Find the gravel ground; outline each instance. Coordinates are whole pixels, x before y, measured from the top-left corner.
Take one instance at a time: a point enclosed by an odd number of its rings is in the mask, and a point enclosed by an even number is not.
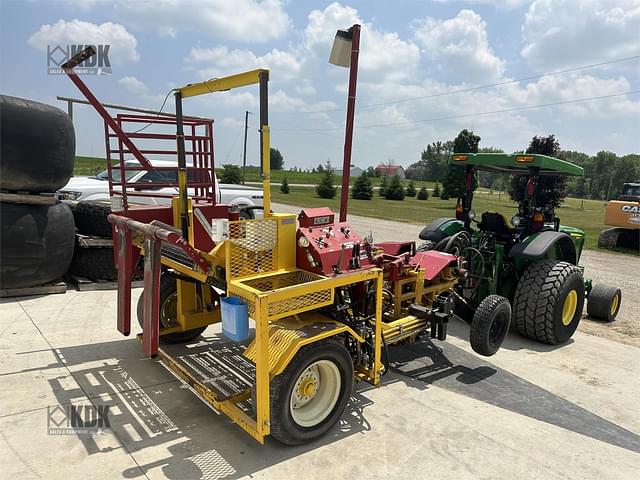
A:
[[[580,264],[585,267],[585,276],[592,278],[594,283],[602,283],[619,286],[622,290],[622,306],[616,321],[612,325],[593,320],[586,316],[586,310],[579,328],[583,332],[595,335],[601,335],[616,341],[640,347],[640,257],[592,250],[587,250],[583,253]],[[358,216],[350,215],[349,220],[355,229],[363,236],[372,231],[375,241],[390,241],[417,240],[421,225],[404,223]],[[298,213],[300,209],[291,205],[277,204],[272,204],[273,210],[279,212]]]

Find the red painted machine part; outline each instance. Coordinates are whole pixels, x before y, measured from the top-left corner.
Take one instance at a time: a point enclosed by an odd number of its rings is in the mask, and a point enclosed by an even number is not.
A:
[[[456,262],[457,257],[453,255],[433,250],[429,251],[416,253],[411,262],[425,269],[425,280],[431,280],[434,278],[445,268]]]

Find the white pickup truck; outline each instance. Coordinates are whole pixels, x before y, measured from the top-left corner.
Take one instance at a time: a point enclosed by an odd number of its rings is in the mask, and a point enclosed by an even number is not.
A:
[[[60,197],[68,200],[96,202],[109,201],[109,182],[108,171],[105,170],[95,176],[83,177],[72,177],[64,187],[58,191]],[[216,178],[214,183],[217,203],[236,205],[240,207],[263,207],[263,193],[261,189],[235,184],[220,184]],[[137,187],[135,192],[148,192],[152,195],[158,193],[178,195],[178,188],[153,186],[158,183],[177,182],[177,170],[150,171],[130,170],[126,173],[128,182],[148,183],[148,188],[142,187]],[[129,203],[148,204],[160,204],[171,202],[169,197],[139,196],[129,196]],[[176,167],[175,161],[153,160],[152,165],[158,167]],[[120,182],[120,170],[115,167],[112,171],[114,182]],[[140,167],[138,162],[124,162],[127,165]],[[247,212],[252,212],[252,208],[248,208]],[[195,192],[189,191],[190,196]]]

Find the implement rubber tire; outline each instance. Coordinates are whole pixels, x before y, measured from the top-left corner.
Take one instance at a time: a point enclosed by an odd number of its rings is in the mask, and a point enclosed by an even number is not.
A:
[[[0,177],[0,189],[14,191],[23,191],[35,193],[56,191],[64,186],[72,175],[75,158],[75,134],[72,120],[65,112],[55,107],[31,100],[3,95],[0,95]]]
[[[587,312],[589,316],[608,322],[613,322],[619,312],[621,304],[621,289],[603,284],[598,284],[593,287],[587,298]]]
[[[112,238],[112,225],[108,222],[107,217],[111,212],[110,204],[108,201],[102,202],[79,202],[71,206],[73,212],[75,223],[79,233],[92,236]]]
[[[76,247],[69,270],[72,275],[88,278],[92,280],[96,280],[117,281],[117,270],[114,261],[114,251],[112,247],[96,247],[86,248]]]
[[[61,277],[67,272],[73,256],[75,243],[75,231],[72,213],[67,205],[61,202],[51,206],[45,205],[17,204],[1,202],[0,207],[0,284],[1,288],[20,288],[41,285]]]
[[[518,332],[525,337],[544,343],[553,345],[565,342],[573,335],[580,321],[584,304],[585,293],[583,277],[578,267],[567,262],[555,260],[542,260],[531,265],[526,269],[518,284],[513,303],[513,321]],[[573,306],[574,313],[563,320],[563,315],[566,302]]]
[[[353,363],[349,353],[343,345],[335,341],[328,340],[307,345],[300,350],[282,373],[272,379],[270,389],[271,436],[286,445],[297,445],[310,442],[325,434],[339,419],[343,413],[351,395],[354,377]],[[314,365],[319,365],[320,389],[325,386],[330,390],[318,390],[321,394],[314,393],[308,402],[307,413],[315,400],[320,410],[320,416],[315,424],[302,426],[294,419],[292,399],[297,381],[309,372],[308,368]],[[335,381],[338,377],[341,383],[336,387]],[[321,411],[324,402],[326,413]],[[301,419],[300,414],[295,414]]]
[[[473,349],[476,353],[485,356],[491,356],[497,352],[502,344],[509,330],[511,319],[511,307],[509,301],[504,297],[497,295],[490,295],[484,299],[476,310],[471,323],[470,334],[470,342]]]
[[[167,327],[166,315],[172,315],[173,304],[171,303],[177,301],[177,285],[175,277],[163,272],[160,277],[159,300],[159,306],[158,308],[160,320],[160,330]],[[163,335],[160,333],[160,340],[167,343],[184,343],[193,340],[202,334],[205,330],[206,326],[182,332],[176,332]],[[137,305],[137,311],[138,323],[142,329],[144,318],[144,294],[142,293],[139,298]]]

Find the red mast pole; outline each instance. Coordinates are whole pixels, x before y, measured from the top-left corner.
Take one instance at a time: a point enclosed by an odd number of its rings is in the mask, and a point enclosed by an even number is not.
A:
[[[342,182],[340,208],[340,222],[346,221],[347,215],[347,208],[349,193],[349,183],[351,163],[352,145],[354,122],[356,91],[360,36],[360,25],[354,24],[350,29],[352,36],[352,44],[350,66],[346,124],[345,132],[344,155],[342,175]]]

